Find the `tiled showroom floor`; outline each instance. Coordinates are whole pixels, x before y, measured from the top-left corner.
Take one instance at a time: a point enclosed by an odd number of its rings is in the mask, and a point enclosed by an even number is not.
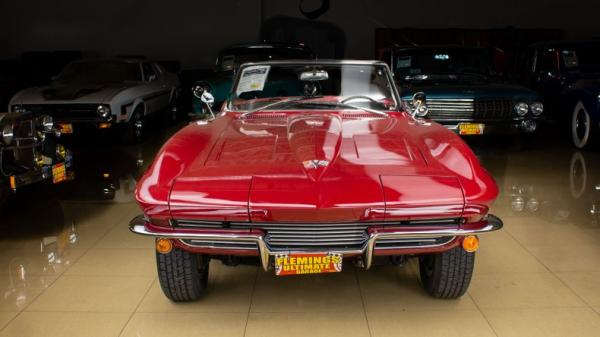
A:
[[[212,261],[208,292],[202,300],[188,304],[171,304],[163,295],[157,280],[152,239],[135,236],[127,231],[128,220],[140,213],[130,194],[134,181],[121,172],[116,192],[106,201],[98,201],[91,197],[66,197],[60,194],[50,198],[41,191],[24,192],[4,206],[2,225],[4,232],[0,246],[0,336],[22,337],[31,336],[128,336],[143,337],[230,336],[234,337],[303,336],[349,337],[354,336],[458,336],[463,337],[508,336],[600,336],[600,216],[592,214],[600,208],[600,153],[575,152],[567,147],[549,152],[532,147],[503,148],[475,146],[483,162],[496,178],[502,194],[492,210],[506,222],[503,230],[482,237],[473,280],[467,294],[459,300],[438,300],[428,297],[419,285],[417,265],[411,262],[405,267],[379,266],[365,272],[348,264],[340,274],[279,278],[250,265],[227,267],[216,261]],[[151,160],[154,147],[137,149],[132,158]]]

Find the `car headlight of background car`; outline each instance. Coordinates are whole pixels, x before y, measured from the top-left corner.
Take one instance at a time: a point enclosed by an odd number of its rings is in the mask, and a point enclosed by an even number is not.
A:
[[[110,107],[106,105],[99,105],[97,108],[97,112],[100,117],[104,118],[108,118],[111,114]]]
[[[54,128],[54,124],[53,119],[52,117],[48,115],[44,115],[41,119],[40,121],[41,126],[45,133],[46,132],[50,132]]]
[[[2,129],[1,133],[3,142],[7,145],[9,145],[12,143],[14,136],[13,124],[6,124]]]
[[[514,110],[517,115],[523,117],[521,116],[525,116],[529,111],[529,107],[527,103],[523,102],[519,102],[515,104]]]
[[[544,110],[544,108],[543,103],[539,102],[535,102],[530,105],[530,109],[532,113],[534,116],[538,116],[542,114]]]

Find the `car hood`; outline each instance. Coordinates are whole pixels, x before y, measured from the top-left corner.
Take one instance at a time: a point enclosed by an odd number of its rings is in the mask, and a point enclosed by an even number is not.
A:
[[[538,95],[533,91],[520,86],[507,84],[489,83],[465,84],[466,83],[420,84],[416,83],[402,89],[402,99],[411,99],[413,94],[420,91],[425,93],[428,99],[474,98],[472,99],[483,98],[537,99]]]
[[[110,85],[88,84],[53,84],[53,85],[42,87],[37,87],[26,89],[18,93],[12,100],[12,104],[42,104],[79,103],[102,103],[110,101],[116,95],[123,90],[134,86],[137,84],[114,84]]]
[[[414,135],[409,117],[385,118],[365,112],[302,111],[297,113],[267,114],[258,113],[244,119],[223,117],[219,119],[223,127],[207,146],[186,166],[182,168],[171,189],[169,201],[170,213],[174,218],[215,219],[231,221],[283,221],[287,222],[308,221],[329,221],[336,222],[381,220],[397,209],[396,217],[415,218],[438,216],[460,216],[464,205],[463,191],[455,174],[437,164],[428,151],[424,153],[418,135]],[[443,128],[431,123],[430,128]]]

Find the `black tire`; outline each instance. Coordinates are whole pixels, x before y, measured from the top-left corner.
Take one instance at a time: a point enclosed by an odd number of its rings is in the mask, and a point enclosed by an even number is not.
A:
[[[198,300],[207,288],[209,269],[209,258],[205,255],[191,253],[174,247],[169,253],[165,254],[156,252],[157,268],[161,287],[166,297],[175,302],[186,302]]]
[[[579,149],[584,149],[595,143],[596,130],[591,117],[587,109],[583,103],[580,100],[574,107],[572,112],[570,124],[571,138],[575,147]]]
[[[133,113],[131,118],[125,125],[125,129],[123,133],[123,143],[128,144],[136,144],[140,143],[143,139],[145,134],[145,120],[142,106],[138,106]]]
[[[419,266],[422,285],[427,292],[435,298],[452,299],[461,297],[467,291],[474,269],[475,253],[469,253],[459,246],[445,252],[421,256],[419,260]]]

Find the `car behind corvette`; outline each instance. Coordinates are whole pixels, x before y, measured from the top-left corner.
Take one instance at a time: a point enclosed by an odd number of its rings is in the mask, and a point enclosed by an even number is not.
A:
[[[138,183],[136,197],[144,213],[130,222],[130,229],[136,233],[156,237],[156,255],[160,284],[166,296],[175,301],[197,300],[206,288],[210,258],[230,260],[243,256],[258,256],[265,271],[272,270],[279,276],[339,272],[347,259],[368,270],[377,256],[390,256],[401,262],[413,257],[418,258],[423,286],[435,298],[455,298],[464,294],[470,282],[478,243],[477,234],[502,228],[502,221],[487,213],[498,192],[495,182],[460,138],[439,124],[427,120],[426,98],[418,95],[411,112],[400,99],[387,65],[380,61],[275,61],[242,65],[237,75],[230,98],[214,119],[192,123],[173,136],[164,146],[147,172]],[[213,102],[208,91],[201,96],[205,102]]]

